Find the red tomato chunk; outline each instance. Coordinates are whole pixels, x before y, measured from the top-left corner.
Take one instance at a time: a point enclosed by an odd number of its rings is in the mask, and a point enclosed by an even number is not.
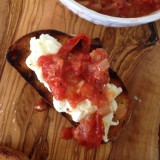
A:
[[[75,139],[77,139],[79,144],[88,148],[89,149],[94,147],[98,147],[101,144],[103,135],[104,135],[104,126],[102,122],[102,116],[98,114],[91,114],[93,115],[88,115],[88,116],[85,120],[80,122],[80,126],[79,124],[78,127],[74,130],[73,135]]]
[[[77,140],[80,145],[84,146],[88,149],[92,148],[97,147],[101,144],[104,133],[104,127],[102,121],[102,116],[98,114],[91,114],[93,115],[88,115],[88,117],[82,120],[78,126],[77,128],[66,128],[62,129],[61,134],[61,138],[68,140],[72,138],[73,137]]]

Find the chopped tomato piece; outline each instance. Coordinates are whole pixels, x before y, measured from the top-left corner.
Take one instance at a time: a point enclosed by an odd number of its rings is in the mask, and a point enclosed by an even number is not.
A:
[[[108,72],[109,67],[108,56],[107,52],[104,49],[100,48],[93,51],[89,54],[89,46],[90,42],[88,37],[82,34],[68,40],[60,49],[56,55],[49,54],[51,55],[41,56],[38,60],[38,65],[41,66],[43,75],[46,82],[47,82],[54,97],[58,100],[68,99],[70,105],[74,108],[76,108],[77,104],[85,99],[89,99],[92,103],[98,107],[100,107],[107,101],[106,94],[103,90],[103,85],[108,83],[109,79]],[[81,50],[80,48],[76,53],[71,53],[75,46],[81,39],[83,43]]]
[[[104,126],[102,122],[102,116],[98,114],[90,114],[92,115],[88,115],[88,117],[81,121],[77,128],[74,129],[73,134],[74,138],[77,139],[78,143],[83,146],[87,147],[89,149],[94,147],[98,147],[101,144],[104,133]]]
[[[102,116],[96,113],[89,115],[84,119],[81,121],[77,128],[71,127],[67,128],[63,128],[61,132],[61,136],[60,137],[66,140],[68,140],[72,138],[75,138],[78,142],[80,145],[84,146],[88,149],[92,148],[97,147],[101,144],[104,133],[104,126],[102,122]]]

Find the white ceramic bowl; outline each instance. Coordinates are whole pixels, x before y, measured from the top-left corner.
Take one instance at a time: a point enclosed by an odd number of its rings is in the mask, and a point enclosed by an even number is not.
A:
[[[160,10],[157,11],[152,13],[152,14],[146,16],[135,18],[120,18],[106,15],[102,14],[99,13],[89,9],[81,5],[73,0],[60,0],[66,7],[76,14],[82,18],[83,18],[88,21],[92,22],[96,24],[107,26],[116,27],[126,27],[139,25],[155,21],[160,19]]]

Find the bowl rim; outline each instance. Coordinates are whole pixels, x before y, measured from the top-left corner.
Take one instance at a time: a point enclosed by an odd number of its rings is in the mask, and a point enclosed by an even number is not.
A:
[[[91,18],[94,19],[101,21],[103,21],[103,23],[105,23],[109,21],[113,23],[120,23],[125,25],[126,24],[131,25],[147,23],[158,20],[159,18],[160,20],[160,10],[155,11],[148,15],[134,18],[130,18],[116,17],[102,14],[92,10],[82,5],[74,0],[60,0],[63,4],[67,6],[71,6],[79,12],[79,14],[84,15],[86,15]],[[73,8],[72,9],[73,12]]]

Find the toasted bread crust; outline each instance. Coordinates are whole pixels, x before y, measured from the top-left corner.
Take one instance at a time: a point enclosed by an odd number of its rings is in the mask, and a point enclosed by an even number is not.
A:
[[[18,151],[5,146],[0,146],[0,160],[29,160],[29,158],[21,152]]]
[[[48,34],[54,37],[55,38],[62,44],[72,37],[72,36],[69,35],[58,31],[52,30],[40,30],[28,34],[24,36],[15,42],[9,49],[6,55],[6,57],[8,61],[22,76],[27,82],[31,84],[34,89],[43,97],[45,101],[51,105],[49,106],[53,106],[53,99],[52,101],[53,96],[43,84],[39,82],[34,72],[28,68],[25,62],[30,53],[30,41],[31,37],[34,37],[39,38],[39,37],[42,33],[44,34]],[[111,82],[112,83],[113,83],[117,86],[122,87],[123,91],[116,99],[119,108],[123,105],[126,109],[126,113],[120,118],[115,114],[115,120],[119,120],[119,125],[115,126],[111,126],[109,132],[109,139],[112,140],[118,137],[123,129],[126,125],[130,117],[131,112],[130,99],[129,99],[127,91],[123,83],[117,75],[111,68],[109,71]],[[99,48],[103,46],[102,45],[99,40],[100,39],[93,39],[91,45],[91,49]],[[75,126],[79,124],[73,121],[72,122],[71,116],[65,113],[61,113]]]

